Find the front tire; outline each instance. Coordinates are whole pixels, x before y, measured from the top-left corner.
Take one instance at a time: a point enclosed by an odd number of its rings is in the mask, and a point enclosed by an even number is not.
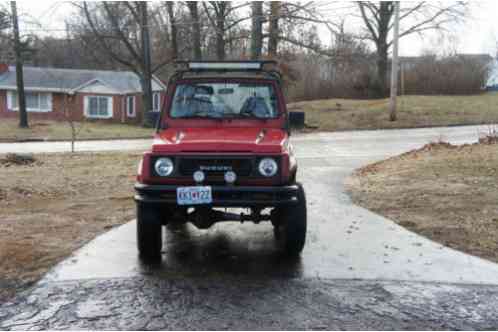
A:
[[[161,257],[162,243],[162,232],[161,213],[159,209],[155,207],[141,203],[137,203],[137,245],[140,257],[146,259],[156,260]]]
[[[277,217],[278,215],[278,220],[275,226],[275,233],[276,239],[280,242],[284,252],[290,256],[296,256],[300,254],[304,247],[305,243],[307,227],[307,216],[306,199],[304,189],[302,185],[298,182],[297,204],[285,207],[278,210]]]

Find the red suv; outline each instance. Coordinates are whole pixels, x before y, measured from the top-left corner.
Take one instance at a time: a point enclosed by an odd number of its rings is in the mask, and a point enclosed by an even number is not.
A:
[[[170,79],[166,97],[151,150],[145,153],[139,165],[135,199],[137,207],[137,237],[140,256],[146,258],[160,258],[162,246],[162,226],[168,223],[190,222],[200,229],[207,229],[215,223],[227,221],[251,222],[271,221],[277,241],[287,254],[297,255],[302,251],[305,241],[307,218],[305,193],[301,184],[296,181],[297,162],[289,139],[290,133],[288,115],[281,85],[281,76],[278,71],[269,70],[268,66],[277,66],[273,61],[247,61],[243,62],[181,62],[184,68],[175,72]]]

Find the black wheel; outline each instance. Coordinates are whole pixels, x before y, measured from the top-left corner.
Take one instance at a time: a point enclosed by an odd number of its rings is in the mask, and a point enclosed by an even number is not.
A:
[[[162,241],[162,234],[161,211],[156,207],[140,203],[137,203],[137,246],[141,258],[150,259],[157,259],[161,257]]]
[[[297,196],[298,200],[297,204],[277,209],[275,213],[275,221],[271,220],[274,224],[274,235],[281,245],[285,253],[291,256],[299,255],[304,246],[306,237],[307,221],[307,213],[305,192],[301,184],[297,183],[299,190]]]

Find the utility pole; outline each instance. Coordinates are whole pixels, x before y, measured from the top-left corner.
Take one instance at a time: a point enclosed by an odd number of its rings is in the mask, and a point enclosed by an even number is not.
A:
[[[140,7],[141,21],[141,37],[142,47],[143,69],[143,79],[144,81],[142,85],[144,89],[143,94],[144,92],[144,124],[149,125],[154,125],[146,122],[148,112],[152,111],[153,107],[152,83],[151,82],[152,75],[151,70],[151,63],[150,42],[148,20],[147,1],[139,2]]]
[[[399,35],[399,20],[400,2],[394,2],[395,9],[393,39],[393,49],[392,60],[391,77],[390,100],[389,105],[390,117],[390,121],[397,121],[397,114],[396,110],[397,106],[397,100],[398,74],[398,57]]]
[[[17,89],[18,103],[19,115],[20,119],[19,126],[21,128],[29,128],[28,122],[28,118],[26,109],[25,96],[23,76],[23,64],[21,50],[19,31],[17,9],[15,1],[11,1],[12,20],[13,24],[14,36],[14,45],[16,68],[16,75]]]

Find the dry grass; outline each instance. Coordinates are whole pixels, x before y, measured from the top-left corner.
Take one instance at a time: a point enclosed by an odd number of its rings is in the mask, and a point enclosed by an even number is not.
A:
[[[51,154],[35,156],[37,161],[30,165],[18,165],[0,164],[0,300],[11,295],[17,290],[37,280],[51,267],[103,231],[132,219],[134,215],[133,190],[134,176],[139,158],[139,154],[113,153],[99,154]]]
[[[348,181],[348,189],[356,203],[391,219],[413,231],[453,248],[494,261],[498,263],[498,144],[478,144],[459,146],[453,146],[446,143],[430,144],[419,150],[414,151],[370,165],[358,170]]]
[[[327,131],[361,129],[402,128],[411,128],[418,127],[498,123],[498,92],[491,92],[480,95],[464,96],[403,96],[398,99],[398,121],[392,123],[388,119],[388,99],[374,100],[354,100],[340,99],[320,100],[294,103],[289,105],[289,110],[300,110],[306,112],[306,121],[308,125],[317,126],[319,130]]]
[[[399,98],[399,119],[395,122],[388,121],[388,100],[358,100],[336,99],[309,101],[288,104],[289,110],[300,110],[306,112],[306,120],[307,124],[320,130],[327,131],[359,129],[404,128],[492,123],[498,123],[498,93],[490,92],[481,95],[465,96],[405,96]],[[71,136],[70,127],[66,122],[44,121],[30,121],[31,129],[19,129],[17,119],[1,119],[0,124],[0,141],[7,141],[31,139],[62,140],[68,140]],[[97,122],[84,122],[77,139],[96,139],[150,137],[154,130],[139,126],[120,124],[109,124]]]
[[[55,140],[67,140],[71,139],[71,130],[68,122],[48,121],[38,121],[34,120],[30,121],[30,129],[24,129],[18,128],[18,119],[2,119],[0,122],[0,142],[32,139]],[[152,137],[154,129],[141,127],[137,125],[117,124],[109,124],[98,122],[86,122],[77,124],[79,132],[77,136],[77,140],[92,139],[136,138],[148,137]]]

